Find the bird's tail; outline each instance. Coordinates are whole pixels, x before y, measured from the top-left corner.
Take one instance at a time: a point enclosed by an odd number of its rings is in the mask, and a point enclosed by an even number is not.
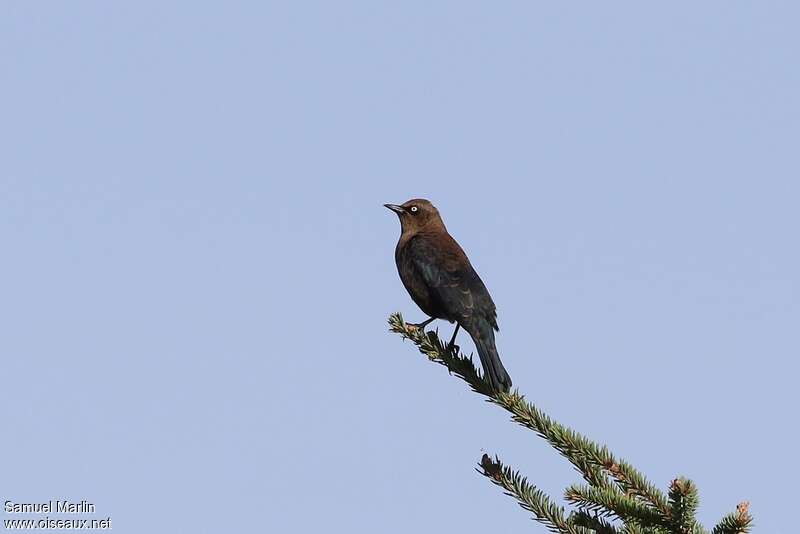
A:
[[[496,348],[493,329],[489,328],[480,328],[476,335],[472,335],[477,350],[479,355],[484,372],[484,376],[494,391],[509,391],[512,385],[512,381],[501,361]]]

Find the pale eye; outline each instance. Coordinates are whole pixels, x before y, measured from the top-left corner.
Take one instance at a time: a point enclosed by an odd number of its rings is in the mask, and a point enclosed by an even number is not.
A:
[[[418,207],[416,206],[411,206],[410,210],[412,213],[416,213],[418,211]]]

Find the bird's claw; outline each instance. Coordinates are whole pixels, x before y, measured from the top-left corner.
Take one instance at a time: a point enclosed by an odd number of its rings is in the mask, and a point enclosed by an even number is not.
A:
[[[407,326],[412,327],[412,328],[421,331],[424,335],[425,331],[425,327],[433,321],[433,318],[429,319],[420,323],[407,323]]]

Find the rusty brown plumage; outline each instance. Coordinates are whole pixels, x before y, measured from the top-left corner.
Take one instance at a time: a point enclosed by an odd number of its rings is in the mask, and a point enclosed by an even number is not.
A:
[[[442,319],[458,324],[451,343],[453,343],[459,327],[466,329],[474,341],[488,382],[496,391],[507,391],[511,385],[511,379],[503,366],[496,349],[494,331],[498,329],[495,305],[486,287],[472,266],[463,250],[448,232],[437,209],[426,199],[412,199],[401,205],[388,204],[384,205],[398,214],[401,224],[401,235],[395,251],[395,258],[400,278],[414,301],[431,319],[421,323],[422,328],[434,319]]]

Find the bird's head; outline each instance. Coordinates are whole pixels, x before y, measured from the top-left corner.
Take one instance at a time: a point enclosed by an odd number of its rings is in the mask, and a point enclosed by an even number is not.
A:
[[[415,232],[431,224],[439,225],[444,229],[444,225],[437,209],[431,202],[425,199],[412,199],[400,205],[390,204],[384,204],[385,207],[395,212],[398,216],[400,220],[403,233]]]

